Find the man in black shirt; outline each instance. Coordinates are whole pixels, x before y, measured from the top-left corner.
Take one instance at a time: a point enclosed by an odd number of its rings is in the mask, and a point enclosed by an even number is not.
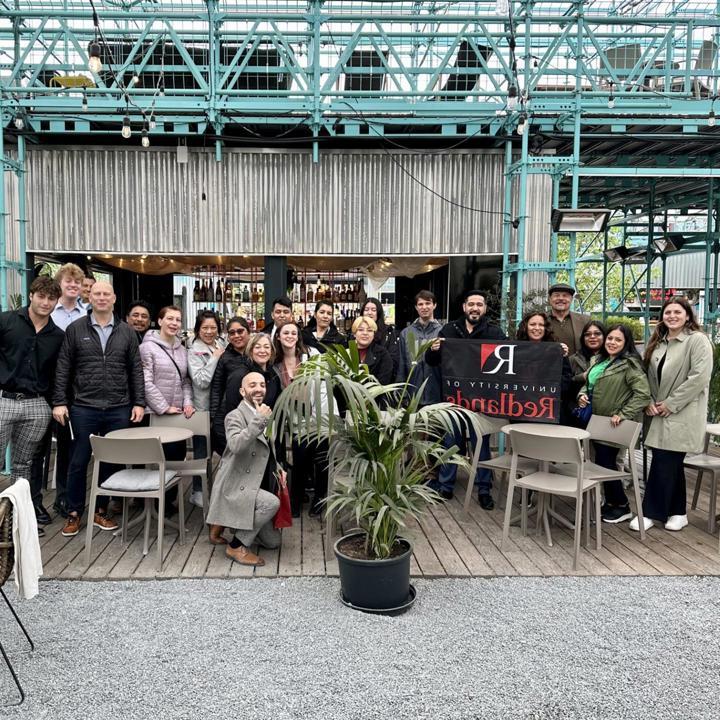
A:
[[[57,328],[50,316],[60,296],[60,286],[50,277],[37,277],[31,285],[29,305],[18,310],[0,313],[0,457],[4,458],[7,445],[11,446],[11,478],[13,482],[20,477],[30,480],[30,467],[35,450],[43,438],[51,418],[51,410],[47,399],[51,389],[57,358],[64,336],[63,331]],[[34,503],[41,491],[41,487],[30,487]]]
[[[491,340],[505,340],[506,336],[502,330],[488,321],[486,316],[487,308],[485,295],[482,291],[472,290],[465,293],[462,309],[464,314],[459,318],[445,325],[440,331],[437,339],[426,353],[425,359],[429,366],[441,365],[442,355],[442,342],[444,338]],[[458,465],[448,464],[441,467],[437,480],[429,484],[447,499],[453,498]],[[491,472],[485,469],[478,469],[475,479],[475,485],[478,489],[478,497],[481,507],[486,510],[492,510],[495,504],[490,493],[491,487]],[[457,428],[454,434],[446,436],[444,443],[447,448],[456,444],[462,453],[466,448],[465,428]],[[483,437],[479,459],[490,459],[489,436]],[[470,443],[474,446],[477,441],[474,432],[470,431]]]

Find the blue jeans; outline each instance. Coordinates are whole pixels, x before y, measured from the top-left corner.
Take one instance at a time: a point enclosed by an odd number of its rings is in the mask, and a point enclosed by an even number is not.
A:
[[[440,490],[454,491],[457,472],[457,465],[451,464],[441,466],[436,483],[432,483]],[[483,468],[477,468],[474,483],[478,490],[479,494],[489,494],[491,489],[492,475],[490,470]],[[456,428],[453,434],[447,434],[443,440],[444,447],[449,448],[456,444],[461,454],[466,452],[465,428]],[[482,439],[479,460],[488,460],[491,456],[490,451],[489,436],[485,435]],[[477,441],[476,433],[471,429],[469,433],[471,447],[474,448]]]
[[[90,441],[90,434],[104,435],[112,431],[129,427],[130,422],[131,406],[126,406],[104,409],[80,406],[70,406],[70,418],[75,439],[72,443],[70,465],[68,471],[68,512],[74,512],[81,516],[84,510],[87,485],[87,471],[92,452]],[[119,466],[103,463],[100,468],[99,483],[103,482],[114,472],[123,468]],[[107,498],[99,498],[100,502],[107,503]],[[93,513],[94,508],[88,510]]]

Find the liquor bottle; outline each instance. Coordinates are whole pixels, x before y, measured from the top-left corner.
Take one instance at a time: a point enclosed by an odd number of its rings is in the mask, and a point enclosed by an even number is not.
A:
[[[299,296],[299,302],[305,302],[307,297],[307,288],[306,283],[304,277],[300,283]]]
[[[367,298],[367,294],[364,287],[364,283],[361,279],[357,284],[357,295],[356,302],[362,305],[366,302]]]
[[[260,304],[264,304],[264,285],[260,285],[258,293],[258,301]]]
[[[318,277],[318,285],[315,293],[315,297],[316,303],[325,299],[324,288],[322,280]]]
[[[202,302],[207,302],[208,300],[208,280],[206,277],[203,282],[202,289],[201,287],[200,300]]]
[[[215,302],[221,303],[223,300],[223,283],[222,278],[218,278],[216,283],[215,296]]]
[[[312,285],[308,284],[307,287],[306,301],[308,304],[312,304],[315,300],[314,294],[313,292]]]
[[[225,284],[224,298],[226,303],[231,303],[233,299],[233,288],[232,283],[229,278],[226,277]]]
[[[200,300],[200,281],[196,280],[194,284],[193,293],[193,302],[199,302]]]
[[[253,284],[252,286],[251,295],[251,302],[255,304],[258,302],[258,294],[257,285]]]
[[[247,284],[243,286],[242,295],[242,302],[245,303],[249,303],[250,301],[250,294],[249,289]]]

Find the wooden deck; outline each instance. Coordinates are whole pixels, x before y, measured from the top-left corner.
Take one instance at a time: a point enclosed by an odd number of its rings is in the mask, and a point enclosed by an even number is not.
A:
[[[531,521],[528,535],[523,538],[518,527],[511,528],[510,542],[501,550],[503,511],[486,512],[473,500],[469,513],[465,513],[460,500],[464,491],[451,501],[433,508],[422,521],[411,526],[408,534],[415,546],[410,572],[420,577],[458,577],[596,575],[720,575],[720,557],[717,534],[711,536],[706,529],[709,496],[704,488],[697,511],[689,511],[690,525],[680,533],[671,533],[660,527],[649,531],[644,542],[623,523],[618,526],[603,524],[603,547],[599,552],[592,546],[581,551],[578,571],[572,572],[572,532],[553,526],[553,546],[548,548],[544,535],[536,535]],[[235,564],[225,556],[225,547],[210,546],[200,510],[186,503],[186,544],[180,546],[176,532],[165,536],[165,558],[162,571],[157,573],[155,540],[147,556],[142,555],[142,526],[130,531],[126,546],[113,533],[96,530],[92,547],[92,562],[87,568],[83,562],[85,531],[72,539],[61,536],[62,521],[58,518],[46,528],[46,535],[41,541],[45,578],[104,580],[170,578],[204,578],[303,576],[337,576],[337,561],[324,553],[324,522],[307,516],[307,505],[301,519],[283,533],[281,548],[272,551],[260,550],[267,565],[255,569]],[[45,497],[46,507],[52,506],[53,494],[51,490]],[[688,475],[689,501],[695,480]],[[8,480],[0,476],[0,490]]]

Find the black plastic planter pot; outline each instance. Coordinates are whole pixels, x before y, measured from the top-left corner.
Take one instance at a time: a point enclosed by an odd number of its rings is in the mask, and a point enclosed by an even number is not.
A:
[[[341,584],[341,596],[344,603],[350,607],[367,612],[395,614],[404,611],[415,601],[415,589],[410,584],[410,560],[412,553],[412,545],[407,539],[399,538],[407,549],[402,554],[392,558],[379,560],[368,560],[349,557],[342,553],[342,546],[345,541],[362,535],[362,533],[352,533],[337,540],[334,546],[334,551],[338,561]]]

